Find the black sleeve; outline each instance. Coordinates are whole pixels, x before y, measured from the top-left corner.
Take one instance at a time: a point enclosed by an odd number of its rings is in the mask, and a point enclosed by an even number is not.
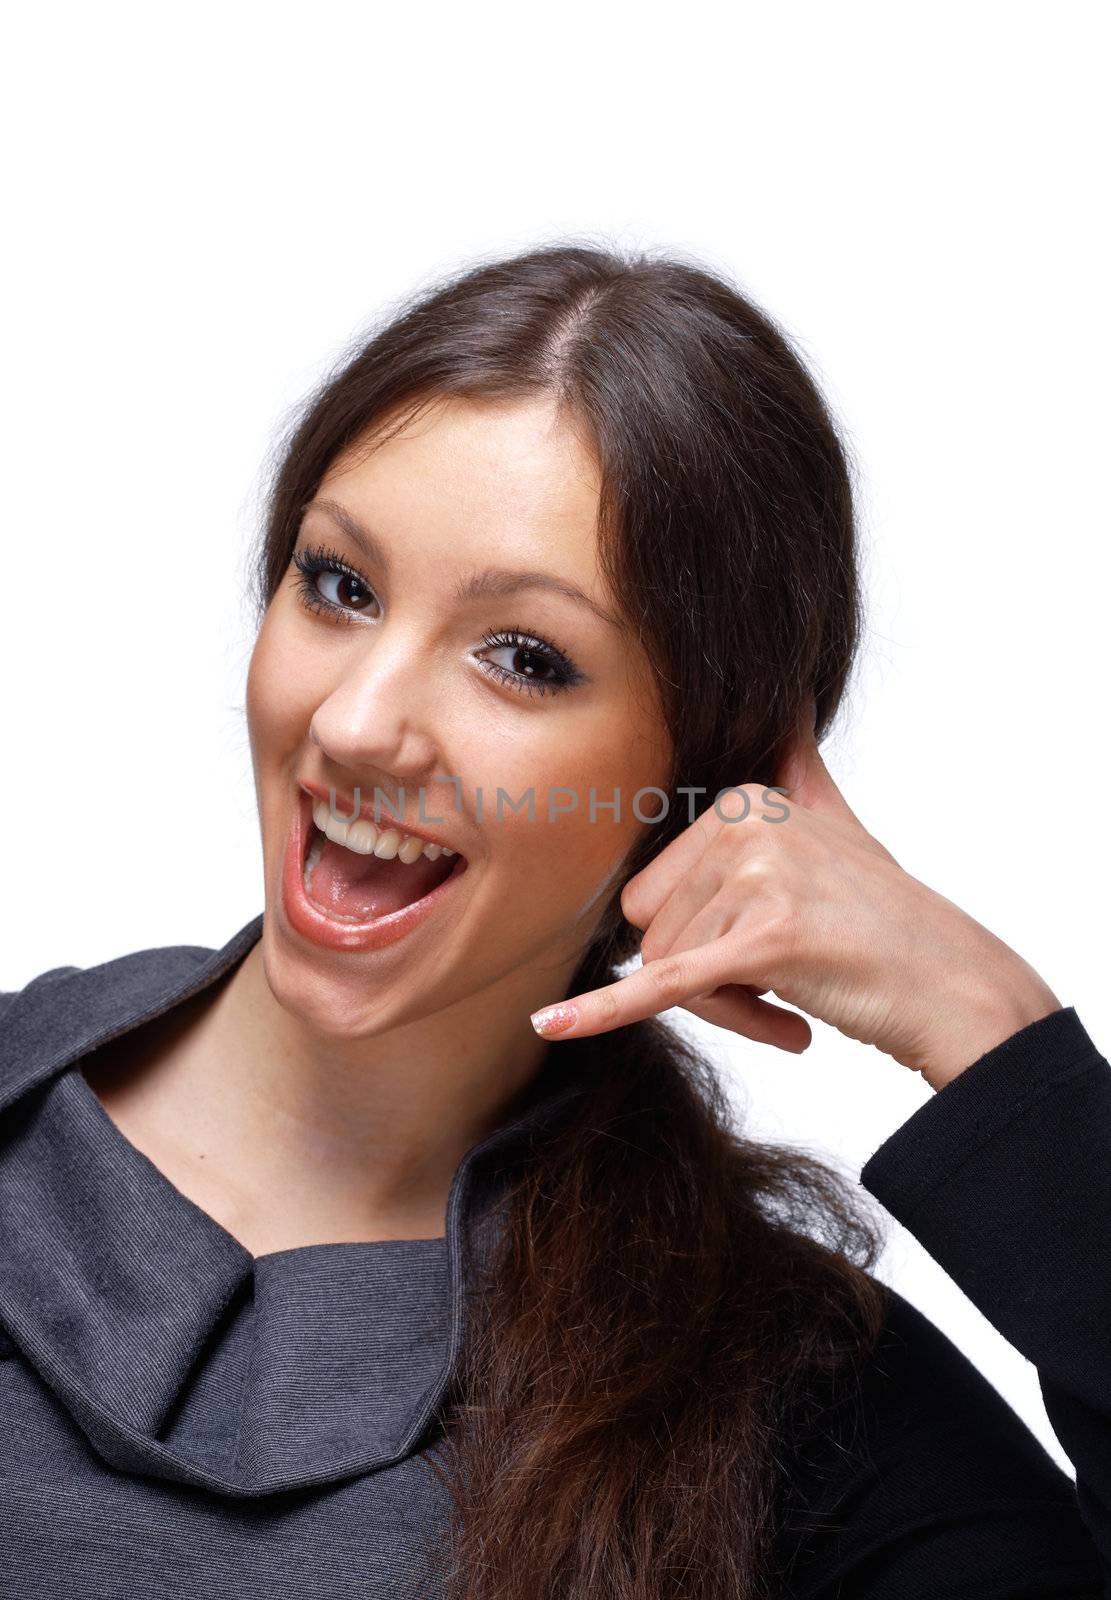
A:
[[[892,1289],[887,1327],[874,1358],[844,1391],[831,1390],[812,1427],[799,1433],[786,1459],[791,1487],[784,1504],[782,1593],[794,1600],[1075,1600],[1111,1596],[1111,1067],[1098,1051],[1071,1006],[1024,1027],[934,1094],[878,1148],[862,1169],[861,1183],[913,1234],[1003,1336],[1036,1366],[1047,1415],[1077,1477],[1074,1485],[998,1392],[938,1328]]]

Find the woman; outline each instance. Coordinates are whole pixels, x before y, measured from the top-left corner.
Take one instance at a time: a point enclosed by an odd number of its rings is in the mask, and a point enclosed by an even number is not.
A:
[[[247,711],[263,842],[265,909],[217,951],[184,946],[134,952],[92,969],[54,968],[2,1002],[0,1167],[4,1592],[35,1595],[614,1597],[1105,1595],[1111,1571],[1111,1416],[1107,1271],[1111,1072],[1079,1020],[1017,953],[898,865],[840,796],[817,751],[848,682],[861,624],[849,471],[827,408],[782,334],[732,287],[692,264],[559,244],[474,270],[401,308],[315,394],[277,460],[259,563],[261,623],[247,681]],[[883,1239],[861,1196],[810,1156],[741,1137],[709,1065],[656,1015],[674,1004],[763,1045],[803,1050],[811,1029],[769,993],[883,1052],[937,1091],[869,1160],[861,1177],[1039,1370],[1051,1419],[1078,1470],[1075,1488],[991,1387],[930,1321],[872,1275]]]

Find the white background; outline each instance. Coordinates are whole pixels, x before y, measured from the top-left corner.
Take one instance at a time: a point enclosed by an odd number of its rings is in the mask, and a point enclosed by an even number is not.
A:
[[[1105,12],[1098,4],[825,4],[519,7],[211,4],[23,7],[8,23],[0,112],[5,155],[3,724],[6,905],[0,987],[13,990],[50,965],[94,963],[151,944],[221,945],[262,906],[257,823],[241,697],[251,641],[246,562],[265,456],[282,423],[347,341],[388,303],[451,270],[555,238],[678,248],[733,276],[797,337],[848,431],[861,471],[870,628],[857,687],[824,753],[852,805],[906,868],[981,920],[1036,967],[1106,1052],[1111,1046],[1108,969],[1107,320]],[[724,1061],[753,1130],[814,1148],[851,1172],[933,1092],[903,1067],[815,1022],[813,1047],[798,1059],[696,1024]],[[1035,1372],[894,1223],[882,1271],[968,1352],[1068,1469],[1042,1411]]]

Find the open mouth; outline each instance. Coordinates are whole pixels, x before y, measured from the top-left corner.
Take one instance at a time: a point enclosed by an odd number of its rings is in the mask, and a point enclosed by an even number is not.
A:
[[[416,904],[466,868],[466,860],[460,854],[431,856],[424,853],[415,854],[417,846],[425,843],[399,829],[388,826],[376,829],[372,823],[358,823],[349,843],[327,836],[314,819],[314,798],[302,792],[302,882],[306,898],[317,911],[340,923],[365,926]],[[350,831],[342,824],[328,829],[345,837]]]

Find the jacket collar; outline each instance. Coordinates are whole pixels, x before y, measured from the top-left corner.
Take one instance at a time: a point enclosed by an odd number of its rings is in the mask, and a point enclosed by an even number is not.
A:
[[[82,1056],[205,989],[245,956],[262,934],[261,912],[218,950],[183,945],[136,951],[89,968],[54,968],[31,981],[0,1010],[0,1324],[107,1463],[123,1471],[157,1476],[234,1496],[254,1496],[341,1479],[391,1465],[420,1449],[447,1390],[462,1342],[465,1291],[474,1266],[497,1240],[503,1157],[524,1146],[531,1131],[553,1124],[586,1087],[589,1052],[565,1048],[547,1061],[525,1110],[469,1148],[453,1176],[443,1239],[312,1245],[256,1257],[181,1192],[118,1130],[76,1065]]]

